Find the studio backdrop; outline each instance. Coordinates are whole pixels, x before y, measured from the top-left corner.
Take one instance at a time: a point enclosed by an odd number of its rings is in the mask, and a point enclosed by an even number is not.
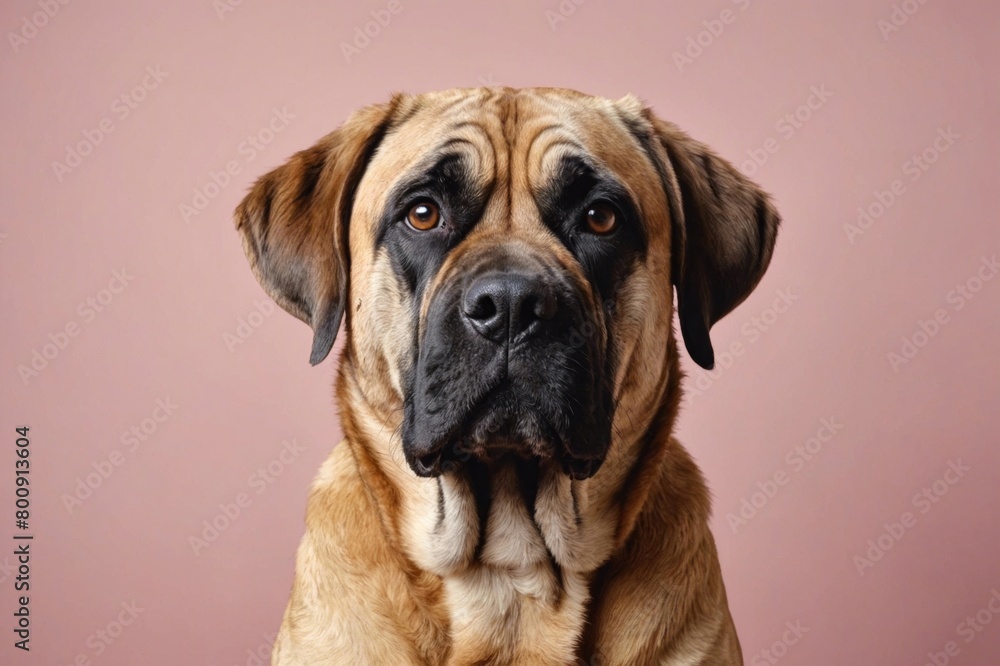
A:
[[[11,0],[2,7],[2,218],[0,222],[0,452],[0,664],[251,666],[266,663],[289,593],[310,482],[343,435],[332,395],[339,345],[322,365],[309,366],[312,332],[269,299],[249,270],[231,214],[256,179],[343,123],[352,111],[391,96],[460,87],[555,86],[615,99],[631,93],[713,149],[771,194],[783,219],[771,267],[751,297],[712,329],[716,368],[707,372],[688,359],[677,435],[698,462],[711,488],[715,534],[732,613],[748,664],[985,666],[1000,661],[1000,409],[1000,233],[998,223],[1000,7],[987,1],[601,0],[274,2],[239,0],[86,3],[63,0]]]

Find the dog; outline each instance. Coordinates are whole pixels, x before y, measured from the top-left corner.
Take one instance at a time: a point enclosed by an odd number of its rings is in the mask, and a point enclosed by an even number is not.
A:
[[[298,551],[291,595],[272,654],[275,666],[463,664],[733,665],[744,663],[708,522],[711,501],[699,468],[672,435],[683,380],[673,327],[675,289],[681,335],[691,359],[707,369],[714,366],[710,327],[744,300],[759,282],[771,259],[780,218],[769,196],[733,166],[630,95],[615,101],[557,88],[476,88],[416,95],[402,94],[354,113],[342,126],[258,180],[235,211],[235,222],[254,275],[276,303],[312,327],[311,364],[325,360],[345,323],[335,390],[345,437],[322,466],[309,494],[305,534]]]

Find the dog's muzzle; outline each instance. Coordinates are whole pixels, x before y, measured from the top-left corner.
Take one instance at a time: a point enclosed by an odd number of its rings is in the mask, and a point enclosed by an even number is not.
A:
[[[464,263],[469,265],[441,286],[433,296],[408,387],[404,410],[403,447],[408,464],[419,476],[434,476],[457,469],[471,459],[490,461],[509,454],[523,458],[557,458],[573,478],[587,478],[597,472],[610,444],[612,402],[605,369],[604,335],[599,335],[600,315],[586,306],[583,294],[561,269],[522,249],[492,247]]]

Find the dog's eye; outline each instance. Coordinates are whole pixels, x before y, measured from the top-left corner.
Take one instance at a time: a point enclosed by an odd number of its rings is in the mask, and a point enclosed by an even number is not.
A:
[[[439,226],[441,217],[439,208],[433,202],[425,201],[413,205],[409,210],[407,216],[407,223],[413,228],[419,231],[428,231]]]
[[[610,233],[616,228],[617,222],[617,218],[616,213],[613,207],[604,203],[596,203],[588,208],[585,216],[585,220],[588,230],[593,233],[599,235],[605,235]]]

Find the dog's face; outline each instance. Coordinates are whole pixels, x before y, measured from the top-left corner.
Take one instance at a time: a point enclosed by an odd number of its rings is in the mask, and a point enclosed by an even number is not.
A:
[[[472,459],[489,461],[503,456],[556,460],[573,479],[594,475],[608,454],[624,405],[656,402],[663,385],[672,334],[673,287],[677,288],[681,326],[691,357],[708,368],[714,362],[708,328],[747,296],[768,264],[779,220],[765,195],[728,164],[628,97],[615,102],[563,90],[474,89],[394,98],[390,104],[363,109],[339,129],[260,180],[236,213],[254,273],[278,303],[314,327],[313,364],[328,355],[343,314],[347,312],[348,351],[364,400],[398,421],[404,458],[418,476],[434,476]]]

